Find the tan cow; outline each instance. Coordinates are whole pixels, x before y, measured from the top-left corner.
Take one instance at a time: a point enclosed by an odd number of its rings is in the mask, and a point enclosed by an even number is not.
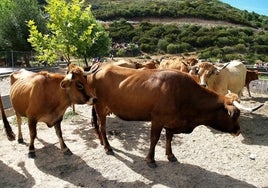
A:
[[[172,70],[147,69],[143,70],[130,69],[109,64],[104,64],[97,68],[96,73],[88,76],[88,83],[93,95],[97,97],[98,99],[93,108],[93,124],[107,154],[114,154],[106,136],[106,116],[111,113],[124,120],[131,121],[151,121],[151,140],[149,152],[146,158],[147,164],[151,167],[157,167],[154,159],[155,147],[159,139],[160,134],[163,128],[166,129],[166,154],[169,161],[177,161],[176,157],[172,154],[171,143],[174,134],[179,133],[191,133],[195,127],[202,125],[206,125],[218,130],[238,135],[240,131],[238,120],[241,111],[233,105],[237,103],[238,97],[236,94],[220,95],[201,86],[188,74]],[[252,111],[258,108],[253,108]]]
[[[11,82],[10,97],[17,118],[18,126],[18,142],[23,144],[23,139],[21,130],[22,116],[27,117],[30,134],[29,152],[28,155],[31,159],[35,157],[34,141],[37,134],[36,127],[38,122],[42,122],[46,123],[48,127],[54,127],[60,143],[61,149],[65,155],[73,154],[72,153],[64,142],[61,129],[61,122],[66,109],[73,104],[78,104],[93,103],[94,98],[90,94],[89,86],[85,75],[83,69],[77,66],[71,66],[68,75],[65,76],[57,73],[51,73],[43,71],[38,73],[31,72],[26,70],[21,70],[10,75]],[[8,132],[8,137],[12,139],[12,132]],[[7,121],[3,123],[10,128],[10,126]]]
[[[169,59],[164,59],[160,62],[159,69],[174,69],[178,70],[182,72],[186,72],[188,73],[190,71],[188,67],[189,66],[193,66],[198,63],[198,60],[194,58],[188,58],[176,56]]]
[[[246,70],[247,70],[245,66],[241,61],[235,60],[226,64],[226,66],[220,67],[217,66],[209,62],[200,62],[191,68],[190,74],[196,75],[198,76],[200,81],[200,85],[204,86],[211,90],[216,91],[216,92],[224,95],[228,93],[228,89],[229,90],[234,93],[238,94],[239,97],[241,97],[243,88],[245,84],[246,74]]]

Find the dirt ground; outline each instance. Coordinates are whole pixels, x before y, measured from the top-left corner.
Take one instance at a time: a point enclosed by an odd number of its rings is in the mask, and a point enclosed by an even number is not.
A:
[[[241,133],[238,137],[216,131],[202,125],[198,127],[190,134],[180,134],[175,136],[172,144],[174,153],[179,161],[174,163],[168,162],[165,155],[165,138],[163,130],[160,140],[157,145],[155,158],[158,166],[156,169],[149,169],[144,160],[149,148],[149,140],[150,122],[125,122],[113,116],[108,116],[108,139],[115,152],[114,156],[106,155],[103,148],[94,134],[90,122],[90,113],[91,107],[86,105],[76,105],[76,115],[71,115],[73,109],[69,108],[62,124],[63,136],[67,145],[74,154],[70,156],[64,156],[61,152],[54,128],[49,128],[44,124],[40,123],[37,130],[38,138],[35,143],[37,157],[33,159],[27,158],[29,138],[28,126],[24,122],[23,131],[25,144],[19,144],[15,141],[8,141],[3,130],[3,122],[0,123],[0,187],[36,187],[41,188],[55,187],[59,188],[64,187],[105,187],[109,188],[118,187],[152,187],[156,188],[169,187],[236,187],[246,188],[251,187],[268,187],[268,95],[252,93],[252,98],[247,97],[245,92],[241,103],[251,106],[264,102],[264,107],[252,114],[242,113],[240,117]],[[0,79],[0,91],[3,95],[8,93],[8,79]],[[14,116],[9,119],[15,133],[17,134]]]

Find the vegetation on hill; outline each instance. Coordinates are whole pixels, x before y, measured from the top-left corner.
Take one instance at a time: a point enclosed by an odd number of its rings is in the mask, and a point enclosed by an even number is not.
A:
[[[92,11],[96,18],[104,21],[117,19],[122,18],[129,20],[140,18],[152,17],[181,18],[198,18],[210,20],[219,20],[226,21],[237,24],[258,28],[268,29],[268,17],[254,13],[255,12],[251,13],[247,11],[242,11],[231,6],[218,0],[113,0],[115,1],[107,0],[88,0],[87,2],[92,4]]]
[[[226,61],[233,59],[241,59],[251,63],[258,61],[268,61],[267,52],[268,54],[268,17],[254,13],[239,10],[217,0],[185,0],[181,1],[177,0],[171,0],[167,1],[163,0],[137,0],[133,1],[119,0],[114,1],[102,0],[88,0],[87,2],[92,4],[92,11],[96,18],[103,21],[111,22],[107,28],[114,43],[130,43],[130,45],[114,49],[115,55],[136,55],[139,50],[148,53],[185,53],[197,50],[199,58],[204,58],[219,59]],[[232,24],[232,26],[225,24],[221,25],[217,24],[213,26],[202,25],[193,23],[181,24],[175,22],[180,18],[192,18],[200,20],[221,21]],[[145,20],[158,19],[161,21],[157,23],[142,21]],[[168,19],[173,19],[169,24]],[[160,23],[164,18],[165,22]]]

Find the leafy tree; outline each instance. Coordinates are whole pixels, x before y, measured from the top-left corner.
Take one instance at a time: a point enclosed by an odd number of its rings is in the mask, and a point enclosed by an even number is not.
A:
[[[46,27],[50,30],[49,34],[39,32],[34,21],[29,21],[28,24],[30,32],[30,36],[28,40],[39,54],[38,57],[41,60],[46,61],[50,64],[54,63],[57,57],[63,57],[68,62],[70,62],[70,56],[84,58],[86,65],[88,65],[86,58],[106,55],[109,51],[111,42],[107,34],[101,24],[96,21],[91,11],[91,5],[85,6],[84,1],[72,0],[68,3],[64,0],[48,0],[45,9],[49,15],[49,19]]]
[[[3,50],[26,51],[30,51],[32,49],[31,45],[27,41],[29,34],[28,28],[26,22],[31,19],[31,20],[35,20],[41,31],[45,31],[45,20],[43,16],[39,6],[37,0],[1,0],[0,3],[0,45]],[[26,65],[29,66],[29,58],[25,52],[24,58]]]

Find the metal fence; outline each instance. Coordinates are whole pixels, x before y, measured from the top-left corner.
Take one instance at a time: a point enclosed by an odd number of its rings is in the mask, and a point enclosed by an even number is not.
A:
[[[10,50],[12,51],[0,51],[0,67],[25,67],[30,65],[30,62],[35,61],[35,56],[34,52],[30,51],[16,51]]]

